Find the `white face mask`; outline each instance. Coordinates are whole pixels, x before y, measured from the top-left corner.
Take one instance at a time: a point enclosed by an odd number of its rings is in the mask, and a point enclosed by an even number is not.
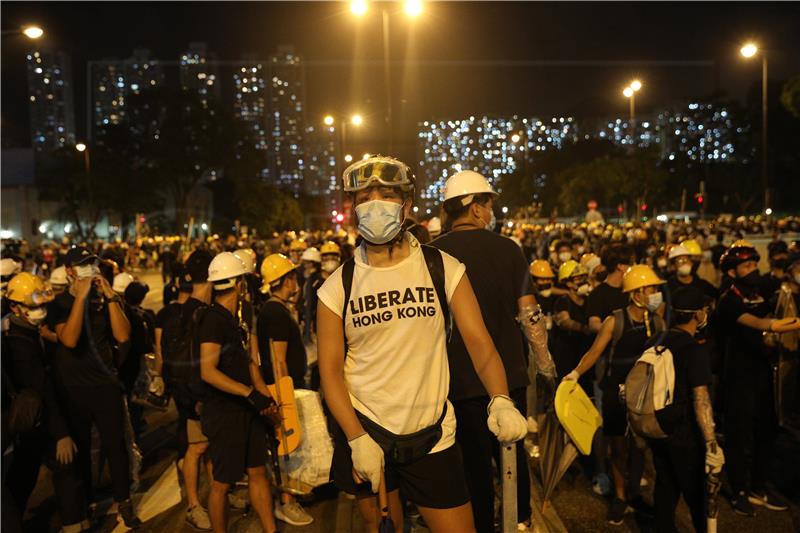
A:
[[[677,269],[678,274],[681,275],[685,276],[690,275],[692,271],[692,268],[691,264],[687,264],[685,263],[680,265]]]
[[[655,292],[657,293],[649,294],[646,307],[650,312],[654,312],[662,305],[663,301],[663,294],[660,292]]]
[[[92,277],[99,274],[99,268],[94,264],[90,264],[88,265],[76,265],[74,268],[76,276],[78,280]]]
[[[400,232],[402,225],[402,204],[380,200],[372,200],[360,204],[355,208],[358,219],[358,231],[368,243],[379,245],[391,241]]]
[[[549,289],[540,290],[539,293],[542,297],[547,298],[552,294],[552,289],[548,288]]]
[[[570,260],[572,256],[570,252],[562,252],[558,254],[558,257],[559,261],[563,263]]]
[[[339,267],[340,263],[338,259],[331,259],[322,261],[321,267],[324,272],[331,273],[335,271]]]
[[[591,291],[591,286],[587,283],[586,283],[579,286],[576,291],[579,296],[584,296],[588,295]]]
[[[35,326],[42,324],[45,319],[47,315],[47,309],[44,307],[31,308],[23,307],[22,313],[26,321]]]

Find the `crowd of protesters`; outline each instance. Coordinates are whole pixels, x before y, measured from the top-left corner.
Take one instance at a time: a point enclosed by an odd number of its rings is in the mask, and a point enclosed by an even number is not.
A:
[[[754,505],[779,512],[788,506],[768,478],[778,426],[798,422],[798,306],[800,302],[800,243],[784,237],[800,230],[800,218],[760,218],[606,223],[594,212],[583,222],[535,224],[513,219],[496,222],[497,195],[478,173],[459,173],[448,181],[441,216],[417,223],[411,216],[414,181],[406,167],[391,158],[371,158],[345,175],[345,191],[354,197],[356,227],[350,230],[289,231],[269,236],[148,237],[125,242],[4,243],[2,261],[3,367],[3,528],[19,528],[43,465],[52,471],[55,502],[64,532],[90,530],[97,496],[92,475],[92,430],[98,434],[120,520],[133,529],[141,525],[131,498],[142,462],[137,443],[147,428],[143,412],[171,398],[177,410],[178,462],[189,524],[199,530],[225,531],[232,488],[246,476],[250,502],[265,532],[276,532],[276,519],[300,526],[312,523],[311,515],[287,492],[276,491],[268,468],[282,419],[274,396],[282,378],[325,395],[334,448],[331,478],[341,490],[356,495],[369,531],[377,531],[379,510],[371,495],[385,482],[394,521],[401,524],[412,502],[432,531],[495,531],[493,461],[499,442],[518,441],[518,520],[520,531],[533,527],[523,436],[536,429],[542,402],[529,393],[538,373],[553,381],[577,381],[601,410],[604,423],[585,469],[597,493],[608,497],[608,522],[619,526],[630,511],[653,514],[659,531],[674,531],[674,513],[681,495],[689,505],[695,530],[705,531],[705,473],[725,472],[735,512],[753,517]],[[639,494],[645,454],[633,441],[619,389],[634,363],[655,340],[671,348],[675,369],[675,404],[666,438],[648,441],[656,474],[654,508]],[[165,283],[157,315],[145,303],[150,289],[138,276],[158,267]],[[206,474],[212,487],[205,507],[198,492],[198,478]],[[767,270],[759,270],[761,255],[749,240],[766,239]]]

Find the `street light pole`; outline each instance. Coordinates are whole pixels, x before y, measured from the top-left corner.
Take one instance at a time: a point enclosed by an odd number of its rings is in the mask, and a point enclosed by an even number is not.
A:
[[[384,67],[384,71],[386,90],[386,121],[388,132],[388,153],[393,154],[392,102],[391,79],[390,54],[390,34],[389,13],[386,7],[382,7],[382,14],[383,40]]]
[[[761,163],[762,183],[764,198],[764,210],[770,209],[770,196],[768,180],[767,152],[768,146],[768,64],[766,51],[762,51],[762,140],[762,154]]]

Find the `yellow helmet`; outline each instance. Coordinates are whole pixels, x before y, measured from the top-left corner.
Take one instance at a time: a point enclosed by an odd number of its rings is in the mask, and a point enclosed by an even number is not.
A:
[[[741,247],[754,248],[753,244],[746,240],[742,239],[735,241],[731,246],[731,248]]]
[[[560,266],[558,276],[559,282],[569,278],[578,276],[587,275],[588,271],[575,260],[568,260]]]
[[[301,239],[296,239],[291,242],[289,247],[290,251],[304,251],[307,249],[307,245],[305,241]]]
[[[14,302],[30,307],[37,307],[45,304],[53,300],[54,296],[51,288],[40,278],[28,272],[22,272],[14,276],[9,282],[6,288],[6,293],[5,297]]]
[[[682,246],[688,250],[690,255],[695,256],[702,256],[702,250],[698,242],[693,239],[688,239],[690,240],[685,240],[680,243]]]
[[[320,255],[330,254],[334,254],[341,255],[341,251],[339,245],[332,241],[328,241],[323,244],[320,249]]]
[[[628,268],[623,277],[623,292],[628,293],[644,287],[664,284],[666,282],[659,278],[656,274],[648,265],[634,265]]]
[[[530,266],[530,272],[532,276],[539,278],[554,278],[555,276],[550,265],[546,260],[539,259],[532,262]]]
[[[287,257],[282,254],[276,253],[265,258],[261,266],[261,275],[265,285],[261,288],[268,289],[269,285],[295,269],[296,267]]]

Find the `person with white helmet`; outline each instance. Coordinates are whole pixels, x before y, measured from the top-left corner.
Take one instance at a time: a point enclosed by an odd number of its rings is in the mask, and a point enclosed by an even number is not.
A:
[[[436,239],[440,235],[442,231],[442,226],[440,217],[433,217],[428,221],[427,228],[429,233],[432,239]]]
[[[244,293],[243,278],[248,272],[243,262],[230,252],[221,252],[211,261],[208,268],[208,281],[213,285],[214,301],[198,318],[197,329],[194,341],[199,347],[201,378],[208,386],[208,393],[204,401],[201,416],[202,429],[209,441],[207,453],[212,465],[213,475],[208,503],[212,528],[217,532],[227,531],[227,494],[231,487],[247,473],[250,500],[266,533],[273,533],[277,530],[273,513],[272,498],[266,473],[267,449],[265,417],[275,415],[275,404],[261,378],[260,370],[250,356],[249,324],[241,323],[240,303]]]
[[[671,292],[675,291],[679,288],[685,286],[692,286],[698,290],[710,301],[715,301],[718,296],[718,290],[709,282],[699,277],[694,271],[691,251],[683,245],[680,244],[671,248],[667,257],[674,267],[674,274],[668,278],[668,286]]]
[[[126,289],[130,283],[134,282],[134,277],[130,274],[126,272],[122,272],[113,277],[112,290],[117,294],[124,297],[124,294]]]
[[[50,285],[55,295],[59,294],[65,290],[66,290],[69,284],[68,282],[66,268],[62,265],[52,270],[49,280]]]
[[[625,308],[613,311],[602,323],[600,330],[593,343],[572,371],[565,376],[564,380],[579,381],[584,374],[591,370],[605,353],[606,366],[601,371],[603,433],[610,443],[610,462],[614,488],[614,496],[609,506],[607,520],[610,525],[621,525],[629,505],[641,510],[648,510],[640,495],[640,482],[643,472],[643,458],[634,445],[628,442],[626,408],[619,396],[619,388],[636,361],[644,351],[648,342],[664,331],[666,327],[660,314],[663,310],[663,294],[660,287],[666,282],[660,279],[650,267],[645,265],[633,265],[626,270],[622,280],[622,291],[630,301]]]
[[[545,338],[545,319],[535,326],[530,322],[543,316],[537,303],[527,263],[519,246],[510,239],[493,231],[495,222],[494,205],[497,195],[486,178],[474,171],[462,171],[449,178],[445,184],[443,208],[450,231],[431,243],[435,247],[451,255],[465,265],[488,332],[502,360],[509,391],[509,399],[491,400],[472,362],[468,348],[460,330],[454,330],[446,346],[451,372],[450,400],[453,404],[458,426],[456,437],[463,451],[465,475],[469,485],[476,529],[481,532],[494,530],[494,493],[492,458],[499,453],[499,444],[485,424],[485,412],[491,401],[516,405],[522,413],[527,413],[527,388],[530,383],[527,361],[526,333],[532,333],[529,327],[541,327]],[[517,519],[523,531],[531,527],[530,484],[524,447],[520,441],[517,445]],[[555,369],[544,342],[544,371],[555,377]],[[525,324],[526,331],[520,331],[520,323]]]
[[[293,303],[299,287],[298,267],[282,254],[272,254],[264,259],[261,266],[262,279],[270,297],[262,306],[259,312],[255,330],[251,343],[251,353],[254,359],[259,362],[261,376],[267,385],[275,385],[276,377],[290,376],[295,387],[303,388],[307,367],[306,351],[299,324],[297,310]],[[275,508],[275,517],[292,525],[301,526],[309,524],[314,520],[289,493],[282,493],[280,502]],[[278,369],[273,367],[273,359],[277,364]]]
[[[383,483],[388,495],[389,511],[399,531],[403,520],[399,489],[415,504],[432,532],[474,531],[471,504],[456,433],[456,417],[448,397],[450,375],[447,358],[446,331],[451,312],[464,339],[480,379],[492,399],[482,421],[503,443],[523,439],[528,424],[509,398],[503,363],[487,332],[464,265],[448,254],[421,244],[403,228],[412,208],[415,179],[408,166],[392,157],[375,156],[351,165],[343,173],[344,190],[353,201],[361,241],[353,256],[331,275],[318,291],[318,357],[325,400],[334,418],[334,455],[330,474],[338,488],[359,498],[359,507],[370,532],[377,531],[379,515],[375,494]]]

